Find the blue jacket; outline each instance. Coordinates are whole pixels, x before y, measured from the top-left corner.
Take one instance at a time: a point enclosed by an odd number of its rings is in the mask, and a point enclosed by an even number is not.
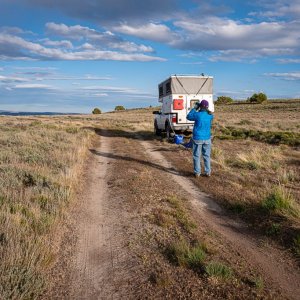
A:
[[[211,138],[211,129],[212,121],[214,117],[206,111],[197,111],[193,109],[187,114],[187,119],[191,121],[196,121],[194,122],[193,135],[193,139],[196,140],[207,140]]]

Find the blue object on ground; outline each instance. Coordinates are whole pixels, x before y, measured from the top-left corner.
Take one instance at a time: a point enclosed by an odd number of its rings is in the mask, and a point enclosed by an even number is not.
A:
[[[178,144],[182,144],[183,140],[183,136],[179,135],[175,135],[174,140],[175,143]]]
[[[193,142],[191,138],[190,141],[186,143],[185,143],[182,145],[186,148],[192,148],[193,146]]]

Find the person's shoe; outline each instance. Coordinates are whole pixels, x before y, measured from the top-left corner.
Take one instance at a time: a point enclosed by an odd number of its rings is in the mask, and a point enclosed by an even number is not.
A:
[[[198,173],[194,173],[194,177],[197,178],[201,177],[200,176],[200,174]]]
[[[204,173],[203,176],[206,177],[210,177],[212,175],[209,173]]]

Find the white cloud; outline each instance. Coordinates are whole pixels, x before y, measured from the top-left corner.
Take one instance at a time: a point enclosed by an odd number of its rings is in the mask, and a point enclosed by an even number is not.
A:
[[[93,96],[100,97],[106,97],[109,95],[106,93],[95,93],[97,94],[93,94]]]
[[[54,41],[47,39],[46,39],[42,41],[44,45],[49,46],[58,47],[62,47],[67,49],[71,49],[73,48],[73,44],[69,41],[65,40],[58,41]]]
[[[126,53],[108,50],[106,51],[99,50],[79,51],[65,51],[62,49],[57,49],[47,48],[37,43],[29,42],[22,38],[15,36],[4,34],[0,34],[0,56],[3,59],[9,59],[13,58],[18,59],[25,57],[29,59],[50,60],[104,60],[127,61],[165,61],[165,59],[159,57],[151,56],[140,53]]]
[[[285,80],[300,80],[300,71],[297,71],[295,72],[276,73],[266,73],[263,75],[268,76]]]
[[[4,76],[0,75],[0,82],[10,83],[11,82],[24,82],[28,81],[28,79],[20,77],[10,76]]]
[[[291,58],[284,58],[280,59],[277,59],[276,61],[281,64],[291,64],[289,63],[296,64],[300,64],[300,59],[296,58],[295,59]]]
[[[132,88],[126,87],[107,86],[106,86],[86,86],[81,88],[81,89],[86,90],[93,90],[104,91],[111,92],[126,93],[130,92],[133,93],[137,92],[137,90]]]
[[[214,55],[211,60],[216,61],[224,60],[233,61],[241,61],[245,58],[251,57],[253,63],[256,58],[269,56],[288,55],[297,55],[300,50],[299,36],[300,20],[293,21],[263,22],[256,23],[248,18],[246,22],[212,16],[208,16],[200,18],[193,18],[180,15],[173,23],[172,29],[165,24],[147,23],[137,26],[125,23],[112,27],[115,31],[125,34],[166,44],[174,48],[184,50],[189,50],[189,53],[183,55],[194,57],[196,52],[202,55],[201,51],[233,51],[231,52],[221,52],[217,55]]]
[[[89,43],[86,43],[82,44],[79,48],[79,49],[88,50],[95,50],[95,46]]]
[[[88,49],[88,50],[100,48],[107,48],[118,49],[127,52],[153,52],[152,47],[143,45],[144,44],[139,45],[135,43],[124,40],[116,35],[110,31],[106,31],[102,32],[97,31],[88,27],[84,27],[79,25],[72,26],[68,26],[64,24],[58,24],[51,22],[46,24],[47,33],[61,37],[67,38],[71,40],[84,41],[88,41],[80,46],[83,49]]]
[[[166,26],[167,25],[161,24],[150,23],[146,24],[137,26],[131,26],[125,23],[118,26],[113,26],[113,30],[121,33],[137,37],[144,39],[166,43],[171,42],[174,37],[175,39],[175,33],[171,31],[171,29]]]
[[[65,37],[72,40],[82,40],[83,38],[87,38],[87,37],[92,39],[95,38],[100,38],[104,35],[102,35],[95,30],[88,27],[80,26],[81,25],[68,26],[64,24],[58,24],[53,22],[49,22],[45,24],[48,35],[49,34]]]
[[[14,66],[13,69],[20,70],[27,70],[42,71],[48,71],[57,70],[57,68],[53,67],[20,67]]]
[[[29,84],[19,84],[14,86],[15,89],[53,89],[55,88],[49,85],[41,84],[35,84],[31,83]]]
[[[220,61],[235,62],[239,62],[256,63],[258,58],[261,58],[269,56],[287,54],[293,54],[293,50],[289,49],[279,49],[261,48],[263,49],[258,49],[254,51],[252,50],[223,50],[219,51],[215,54],[211,55],[208,59],[209,61],[216,62]]]
[[[170,43],[176,47],[187,49],[210,50],[253,49],[259,49],[263,48],[267,49],[298,48],[299,44],[298,39],[299,35],[298,30],[300,23],[296,21],[288,23],[280,22],[267,22],[248,24],[242,24],[233,20],[217,18],[218,17],[214,17],[199,21],[189,20],[176,21],[174,24],[184,31],[180,38]]]

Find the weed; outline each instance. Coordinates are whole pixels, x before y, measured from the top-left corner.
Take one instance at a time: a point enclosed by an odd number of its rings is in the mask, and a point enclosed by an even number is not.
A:
[[[205,270],[209,277],[216,277],[220,279],[226,280],[232,277],[232,269],[227,266],[218,262],[210,262],[209,264],[205,266]]]
[[[291,194],[285,189],[281,186],[279,186],[274,188],[271,192],[261,203],[262,208],[266,210],[268,212],[278,212],[291,215],[291,216],[298,217],[299,215],[299,211]]]
[[[171,244],[167,247],[166,252],[169,259],[169,260],[177,265],[199,270],[203,265],[204,260],[206,256],[206,254],[203,248],[200,244],[196,244],[195,246],[192,246],[185,241],[186,240],[181,240],[181,241]]]

